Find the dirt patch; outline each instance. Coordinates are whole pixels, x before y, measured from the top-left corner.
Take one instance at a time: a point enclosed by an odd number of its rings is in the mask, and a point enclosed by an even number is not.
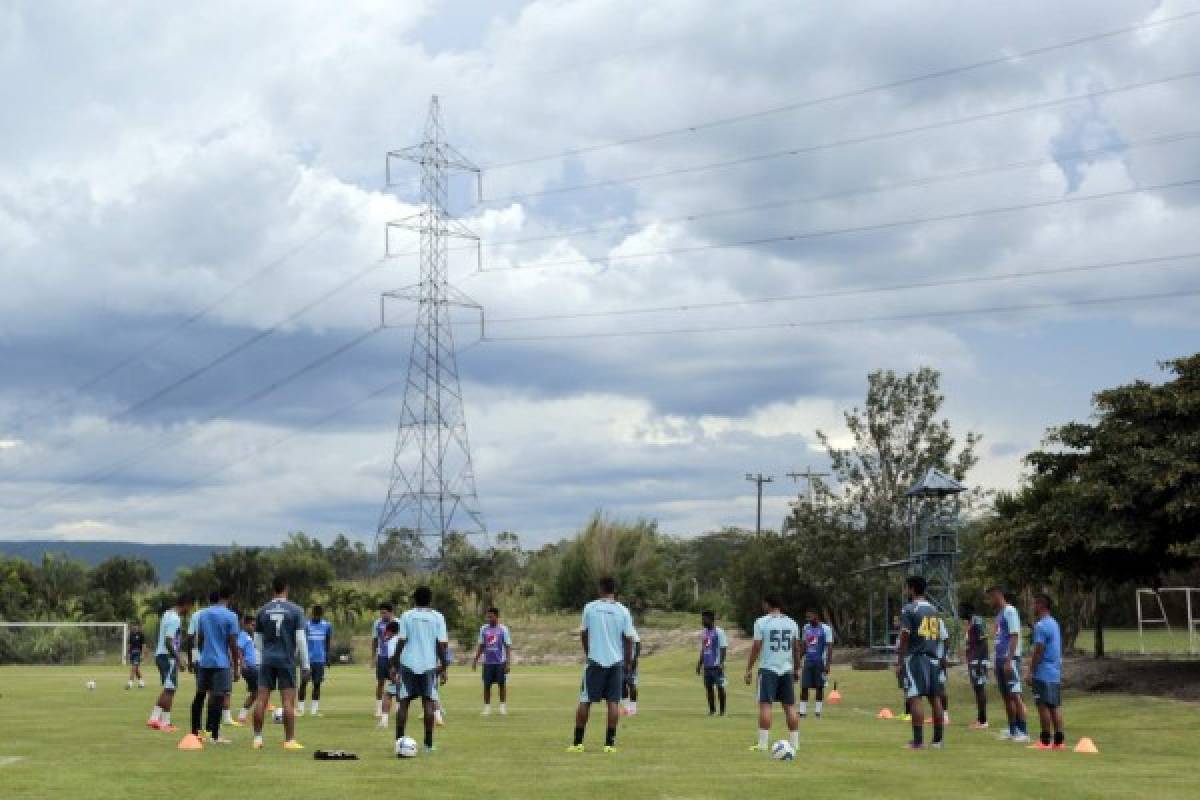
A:
[[[1092,692],[1116,692],[1163,697],[1191,702],[1200,702],[1200,660],[1190,661],[1185,660],[1171,661],[1140,659],[1098,659],[1082,657],[1064,659],[1064,687]]]

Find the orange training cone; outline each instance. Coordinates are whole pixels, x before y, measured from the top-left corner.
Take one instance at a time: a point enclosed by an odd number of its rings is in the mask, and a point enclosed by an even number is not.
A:
[[[878,712],[877,717],[879,719],[893,719],[894,715],[892,711],[887,708],[883,708]]]
[[[837,688],[837,684],[835,682],[833,690],[829,694],[826,701],[830,704],[837,704],[841,702],[842,696]]]
[[[194,734],[190,733],[181,739],[177,747],[181,750],[203,750],[203,744],[199,737]]]
[[[1094,742],[1089,737],[1082,737],[1073,750],[1077,753],[1098,754],[1099,751]]]

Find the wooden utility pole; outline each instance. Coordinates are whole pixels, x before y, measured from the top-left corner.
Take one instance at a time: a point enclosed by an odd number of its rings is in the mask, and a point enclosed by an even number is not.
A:
[[[763,484],[773,482],[774,476],[765,476],[761,473],[753,474],[748,473],[744,476],[746,480],[756,483],[757,491],[757,503],[756,526],[755,531],[756,535],[761,535],[762,504],[763,490]]]

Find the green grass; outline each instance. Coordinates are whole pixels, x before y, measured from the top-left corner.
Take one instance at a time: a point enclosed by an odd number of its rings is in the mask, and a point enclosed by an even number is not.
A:
[[[365,665],[333,669],[322,704],[323,719],[301,718],[298,737],[309,749],[304,753],[282,752],[280,727],[267,723],[267,750],[251,751],[249,731],[233,730],[233,747],[183,753],[174,747],[178,739],[143,727],[156,690],[125,691],[122,673],[112,667],[0,667],[0,795],[5,798],[83,797],[270,798],[342,798],[410,794],[430,799],[478,796],[526,798],[773,798],[863,796],[886,798],[925,795],[1001,798],[1154,797],[1159,800],[1200,796],[1195,764],[1195,733],[1200,727],[1200,708],[1178,702],[1113,695],[1066,695],[1069,736],[1090,735],[1102,751],[1099,756],[1035,752],[966,730],[968,689],[959,677],[954,677],[948,750],[910,753],[900,749],[909,732],[905,723],[873,718],[882,705],[897,709],[897,693],[891,673],[834,671],[846,701],[828,709],[826,719],[803,721],[800,762],[778,764],[745,749],[754,739],[754,706],[750,690],[739,683],[731,692],[731,716],[708,719],[691,654],[676,650],[643,661],[640,715],[621,724],[618,755],[601,754],[602,727],[590,727],[585,755],[566,755],[579,676],[579,667],[528,667],[512,674],[510,716],[480,719],[478,679],[466,669],[456,667],[444,695],[450,726],[438,732],[439,753],[403,763],[391,757],[392,735],[372,729],[372,679]],[[359,762],[315,762],[310,755],[315,748],[351,749],[360,755]],[[185,724],[192,679],[187,676],[174,719]],[[88,676],[99,681],[94,693],[83,688]],[[778,712],[773,738],[785,735]]]
[[[1146,654],[1181,656],[1189,656],[1189,639],[1185,624],[1174,628],[1170,633],[1160,626],[1147,627],[1140,638],[1137,629],[1112,629],[1106,628],[1104,632],[1106,653],[1115,655],[1128,654],[1140,654],[1144,643]],[[1094,634],[1091,629],[1082,630],[1077,640],[1077,647],[1087,652],[1093,651]],[[1200,650],[1200,636],[1194,636],[1196,646]]]

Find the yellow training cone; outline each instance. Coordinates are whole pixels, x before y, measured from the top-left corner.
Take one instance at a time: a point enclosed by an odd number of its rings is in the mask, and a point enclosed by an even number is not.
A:
[[[203,750],[203,744],[199,737],[194,734],[189,733],[181,739],[177,747],[181,750]]]
[[[879,719],[893,719],[894,715],[892,711],[887,708],[883,708],[878,712],[877,717]]]
[[[1099,751],[1094,742],[1089,737],[1082,737],[1073,750],[1077,753],[1098,754]]]

